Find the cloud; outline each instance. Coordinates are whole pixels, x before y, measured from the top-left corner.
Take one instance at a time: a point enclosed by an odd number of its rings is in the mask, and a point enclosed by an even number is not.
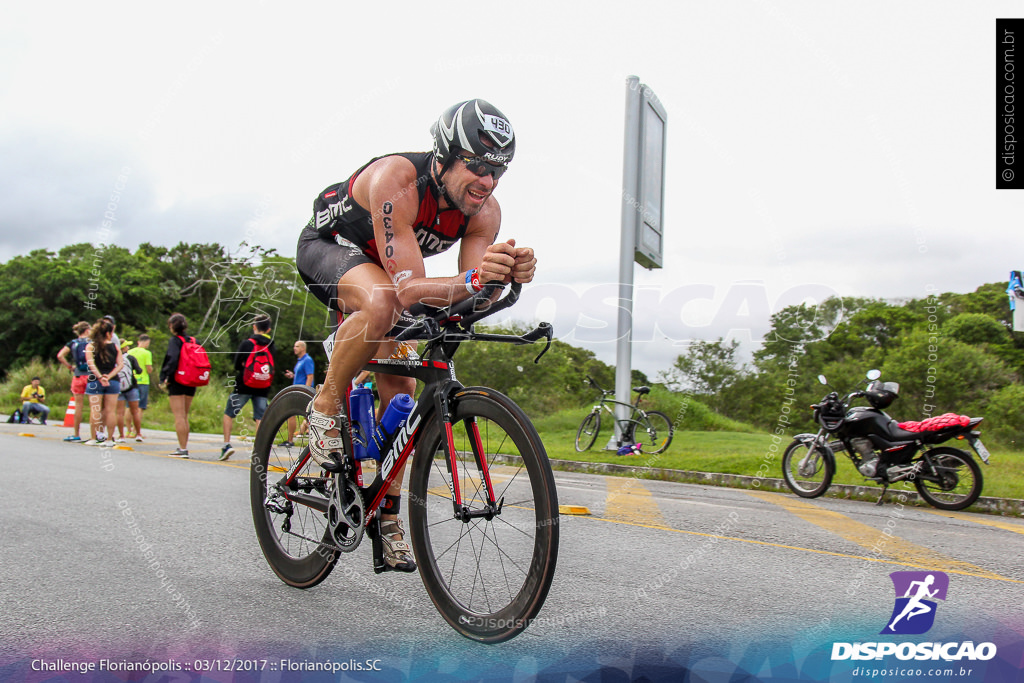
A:
[[[24,130],[0,138],[0,155],[6,161],[0,168],[0,262],[35,249],[57,250],[66,245],[78,243],[113,244],[133,249],[143,242],[172,246],[178,243],[219,243],[231,249],[244,239],[257,243],[265,230],[261,210],[264,200],[254,191],[205,198],[160,200],[159,184],[149,169],[118,141],[76,137],[64,131]]]

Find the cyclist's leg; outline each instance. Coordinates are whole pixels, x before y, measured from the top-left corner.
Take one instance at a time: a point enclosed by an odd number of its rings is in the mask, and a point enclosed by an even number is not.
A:
[[[376,354],[381,340],[394,325],[402,309],[399,303],[395,287],[383,269],[372,263],[363,263],[353,267],[342,275],[337,285],[336,308],[348,313],[337,331],[324,385],[314,401],[314,409],[326,415],[344,413],[345,390],[367,362]]]
[[[407,460],[395,477],[387,492],[380,518],[384,543],[384,559],[390,566],[406,571],[413,571],[416,567],[410,547],[404,537],[404,531],[399,520],[400,504],[406,464]],[[392,399],[398,393],[414,394],[416,387],[415,378],[381,374],[375,375],[380,400],[377,417],[378,422]],[[380,344],[378,357],[385,358],[390,357],[397,346],[392,341]]]
[[[338,328],[324,384],[312,403],[316,416],[310,414],[310,450],[315,460],[323,461],[329,452],[339,449],[341,432],[329,425],[340,425],[339,416],[347,412],[344,401],[348,385],[377,349],[377,343],[393,325],[401,310],[393,284],[383,269],[354,245],[343,246],[337,243],[319,238],[311,222],[302,232],[297,247],[296,264],[300,275],[310,291],[330,309],[349,314]]]
[[[377,350],[378,343],[393,325],[401,311],[394,285],[382,267],[353,244],[344,245],[320,238],[311,221],[302,232],[297,245],[296,266],[309,291],[331,310],[348,314],[337,331],[324,385],[314,400],[314,408],[320,413],[333,416],[345,412],[344,397],[347,386]]]

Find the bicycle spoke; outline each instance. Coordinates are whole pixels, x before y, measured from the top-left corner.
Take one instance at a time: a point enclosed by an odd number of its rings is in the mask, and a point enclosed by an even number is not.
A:
[[[294,467],[305,450],[301,448],[284,449],[279,444],[287,439],[287,424],[289,419],[295,419],[297,428],[301,430],[306,408],[313,394],[304,387],[289,387],[278,394],[267,409],[254,443],[250,481],[250,496],[255,530],[265,557],[279,578],[290,585],[302,588],[308,588],[324,580],[333,568],[339,552],[337,548],[324,542],[327,535],[327,525],[322,512],[298,502],[290,501],[276,486],[278,480]],[[305,497],[327,499],[329,484],[311,461],[307,461],[295,475],[293,484]],[[274,499],[277,505],[268,505],[268,499]]]
[[[528,538],[532,538],[534,537],[521,529],[510,523],[506,520],[500,517],[496,517],[497,520],[509,527],[517,531],[522,534]]]
[[[450,472],[436,457],[443,453],[444,431],[435,426],[417,447],[422,457],[415,462],[409,485],[417,504],[411,506],[412,536],[425,586],[449,624],[468,637],[486,642],[500,642],[518,634],[535,615],[549,588],[557,539],[557,500],[552,478],[537,437],[522,412],[512,413],[505,407],[509,399],[490,393],[456,400],[451,411],[453,424],[460,424],[454,455],[463,469],[459,476],[460,490],[465,494],[464,506],[477,516],[464,521],[428,494],[447,492],[452,484]],[[502,507],[483,515],[491,495]],[[509,464],[495,462],[498,456],[515,456]],[[443,522],[455,522],[459,529]],[[532,581],[532,572],[540,574]]]

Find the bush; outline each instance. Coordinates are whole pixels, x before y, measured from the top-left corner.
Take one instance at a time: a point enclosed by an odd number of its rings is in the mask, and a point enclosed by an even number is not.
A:
[[[991,435],[993,440],[1001,444],[1015,448],[1019,448],[1024,441],[1024,413],[1021,408],[1024,404],[1024,386],[1013,384],[1004,387],[993,394],[984,414],[985,420],[980,426],[982,433],[982,441],[987,440],[986,433]]]

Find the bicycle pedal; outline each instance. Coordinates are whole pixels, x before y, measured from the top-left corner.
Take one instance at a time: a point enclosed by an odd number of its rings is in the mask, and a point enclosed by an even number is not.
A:
[[[333,474],[343,471],[343,464],[340,458],[340,454],[332,452],[329,455],[331,459],[320,464],[319,467],[323,470]]]

